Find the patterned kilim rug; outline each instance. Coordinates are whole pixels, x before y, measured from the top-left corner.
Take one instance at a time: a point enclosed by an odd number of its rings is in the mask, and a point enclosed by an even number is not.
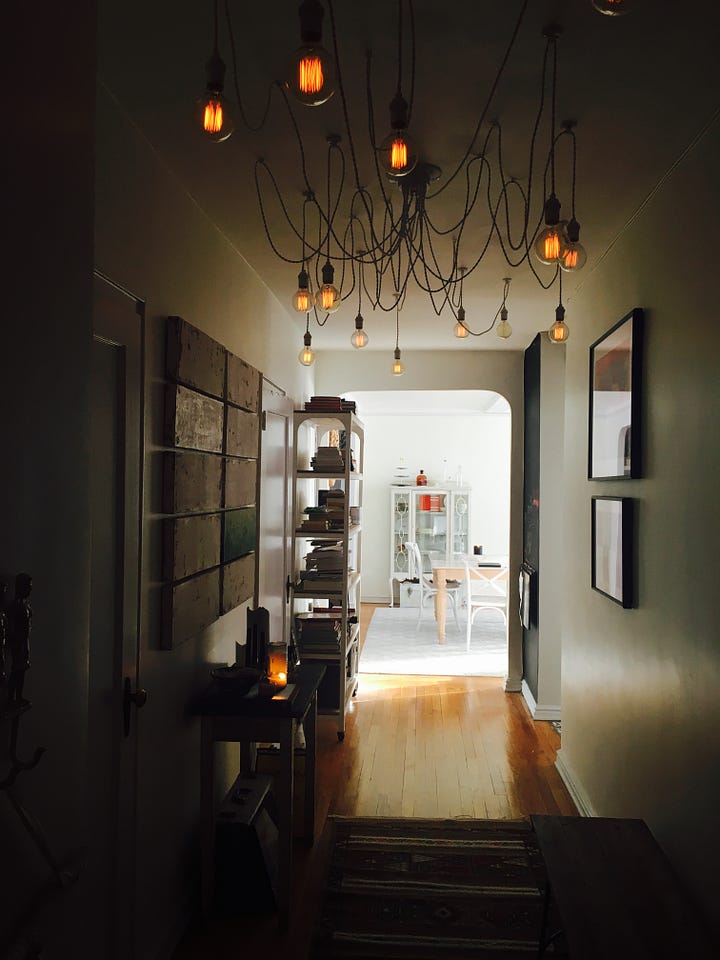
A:
[[[470,676],[506,676],[508,663],[507,646],[507,629],[495,610],[477,615],[471,632],[471,651],[467,653],[464,612],[459,613],[460,632],[449,609],[446,627],[446,642],[443,646],[438,643],[436,623],[431,609],[426,607],[418,629],[418,610],[406,607],[379,607],[374,610],[359,662],[359,672],[384,674]]]
[[[530,824],[522,821],[441,820],[336,817],[328,823],[333,833],[328,877],[321,916],[310,955],[313,960],[341,960],[347,958],[374,960],[425,960],[466,958],[470,960],[526,960],[537,955],[543,899],[543,866]],[[555,945],[547,952],[554,957],[562,956]]]

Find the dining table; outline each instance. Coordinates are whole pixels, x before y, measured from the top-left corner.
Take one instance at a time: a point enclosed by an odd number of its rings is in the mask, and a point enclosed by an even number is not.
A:
[[[445,632],[447,608],[447,599],[446,580],[463,582],[465,578],[465,559],[469,562],[471,577],[480,580],[493,580],[500,574],[508,570],[508,556],[455,554],[452,559],[438,558],[432,561],[432,572],[433,582],[437,591],[435,595],[435,614],[439,644],[444,644],[446,639]]]

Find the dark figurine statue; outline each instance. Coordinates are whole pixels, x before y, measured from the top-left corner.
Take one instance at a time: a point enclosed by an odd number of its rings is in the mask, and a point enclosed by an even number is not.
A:
[[[9,642],[11,657],[11,664],[8,683],[8,693],[10,701],[21,704],[27,702],[22,696],[26,670],[30,668],[30,638],[32,623],[32,611],[27,600],[32,590],[32,579],[29,574],[21,573],[16,576],[15,585],[15,596],[9,612]]]

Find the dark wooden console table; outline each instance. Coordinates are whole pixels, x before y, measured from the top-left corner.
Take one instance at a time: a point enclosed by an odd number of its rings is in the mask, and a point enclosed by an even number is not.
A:
[[[548,881],[540,946],[540,957],[552,938],[547,916],[552,905],[557,911],[563,935],[572,960],[678,960],[686,957],[695,960],[715,960],[720,955],[705,931],[701,920],[665,855],[643,820],[581,817],[532,816],[531,820],[546,869]]]
[[[203,916],[208,917],[212,909],[214,889],[214,849],[216,802],[214,794],[214,745],[217,740],[244,743],[279,742],[280,770],[276,785],[276,793],[279,821],[278,905],[280,925],[286,928],[289,917],[291,894],[293,828],[294,746],[298,724],[303,723],[306,745],[303,838],[309,843],[313,843],[315,812],[315,775],[317,691],[325,671],[323,665],[307,665],[299,668],[293,679],[294,689],[287,699],[260,697],[253,693],[243,696],[229,693],[216,683],[212,684],[195,705],[195,712],[202,715],[201,766],[201,886]]]

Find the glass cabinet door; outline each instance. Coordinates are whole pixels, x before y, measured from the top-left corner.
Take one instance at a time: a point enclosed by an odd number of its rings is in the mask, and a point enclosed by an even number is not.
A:
[[[443,559],[447,558],[448,550],[448,494],[444,492],[423,491],[423,488],[416,488],[412,491],[414,511],[415,538],[421,553],[424,571],[430,573],[432,568],[432,559],[429,554],[440,554]]]
[[[458,493],[453,495],[453,552],[457,554],[467,555],[470,553],[469,542],[469,532],[468,528],[469,518],[469,496],[465,493]]]
[[[392,549],[393,553],[392,566],[392,575],[400,574],[404,577],[409,576],[409,556],[404,544],[410,540],[410,493],[405,491],[399,492],[394,491],[392,502]]]

